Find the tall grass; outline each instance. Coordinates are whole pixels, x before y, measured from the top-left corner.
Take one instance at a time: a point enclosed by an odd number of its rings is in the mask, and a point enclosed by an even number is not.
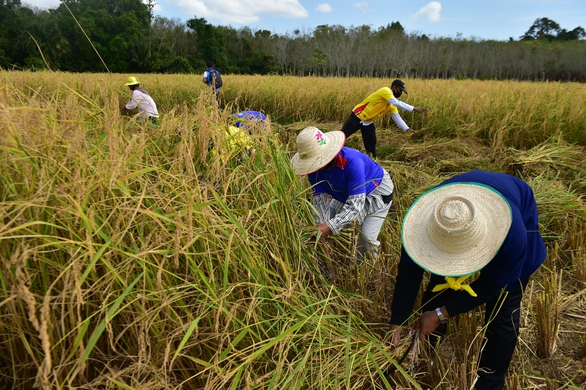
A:
[[[408,124],[426,135],[452,138],[457,136],[474,137],[496,149],[504,147],[530,148],[560,135],[565,142],[586,146],[586,85],[578,83],[532,82],[461,80],[455,81],[406,79],[409,95],[404,94],[401,99],[413,105],[430,109],[427,115],[401,112]],[[354,106],[377,89],[391,84],[391,79],[297,77],[287,76],[244,76],[226,75],[225,85],[222,89],[222,102],[233,104],[234,109],[255,109],[270,114],[274,122],[285,123],[309,121],[324,123],[335,122],[340,128]],[[41,99],[59,100],[78,92],[101,108],[113,93],[123,100],[129,98],[128,89],[123,85],[128,75],[112,74],[71,74],[55,72],[34,73],[35,83],[28,83],[30,72],[4,72],[5,82],[28,96],[36,96]],[[162,113],[183,113],[194,107],[201,93],[206,90],[200,75],[167,75],[145,74],[136,77],[155,99]],[[394,123],[388,115],[376,121],[380,128],[394,128]]]
[[[525,297],[520,343],[507,383],[511,389],[556,385],[584,386],[586,379],[579,375],[580,356],[567,353],[584,343],[584,323],[570,320],[584,309],[583,255],[586,208],[581,194],[585,188],[583,139],[584,110],[582,85],[548,84],[548,90],[561,91],[558,109],[544,110],[543,84],[408,80],[409,101],[431,109],[427,116],[407,115],[405,119],[423,132],[422,138],[410,139],[381,119],[378,142],[395,146],[379,159],[392,175],[398,191],[381,236],[382,255],[357,267],[353,262],[354,227],[313,247],[308,239],[313,224],[310,191],[304,178],[295,177],[289,163],[297,131],[309,123],[328,130],[340,128],[355,103],[381,85],[381,80],[225,76],[224,111],[218,109],[199,76],[137,75],[162,112],[161,126],[151,126],[118,114],[118,107],[128,99],[124,75],[3,72],[0,88],[0,267],[0,368],[0,384],[7,388],[166,389],[279,389],[466,388],[472,384],[480,350],[482,313],[472,312],[455,319],[438,355],[423,354],[411,365],[397,366],[408,339],[395,351],[387,344],[389,309],[398,258],[402,215],[414,198],[453,173],[479,168],[509,172],[525,178],[534,188],[549,249],[548,260]],[[251,128],[256,153],[230,150],[225,134],[232,113],[244,108],[267,112],[270,126]],[[555,291],[560,302],[558,313],[556,349],[550,349],[549,363],[532,353],[543,338],[541,316],[530,317],[539,298]],[[316,263],[316,255],[330,264],[334,283],[323,277]],[[505,115],[502,105],[512,100],[529,102]],[[566,269],[564,283],[556,282],[554,270]],[[360,149],[358,135],[348,141]],[[391,367],[397,368],[391,376],[383,374]],[[564,133],[554,122],[565,122]]]

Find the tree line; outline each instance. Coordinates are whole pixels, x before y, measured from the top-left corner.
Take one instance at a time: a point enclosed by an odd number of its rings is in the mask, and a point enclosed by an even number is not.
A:
[[[64,0],[54,9],[40,9],[20,4],[20,0],[0,0],[0,67],[7,69],[51,70],[73,72],[155,73],[203,73],[206,60],[212,60],[222,73],[243,74],[278,74],[353,77],[407,77],[586,81],[586,32],[581,26],[568,31],[549,18],[538,18],[522,37],[505,41],[485,40],[474,38],[431,38],[424,34],[407,33],[398,21],[379,28],[366,25],[357,26],[323,25],[309,31],[294,30],[285,34],[274,34],[267,30],[253,30],[247,27],[214,26],[205,19],[194,17],[184,22],[153,15],[154,0],[144,3],[140,0]]]

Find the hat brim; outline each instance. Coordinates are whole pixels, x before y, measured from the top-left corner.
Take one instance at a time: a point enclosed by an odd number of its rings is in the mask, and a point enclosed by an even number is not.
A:
[[[129,86],[132,85],[137,85],[141,83],[138,82],[128,82],[123,85]]]
[[[333,131],[329,132],[323,133],[328,143],[329,147],[321,156],[310,158],[302,158],[300,153],[296,153],[291,159],[291,163],[296,174],[301,176],[310,174],[315,172],[327,165],[340,151],[344,145],[346,137],[343,131]]]
[[[404,218],[402,230],[402,241],[404,249],[414,262],[426,270],[436,275],[454,277],[466,276],[476,273],[489,263],[498,252],[508,233],[512,220],[512,213],[508,201],[495,189],[479,183],[464,182],[466,183],[452,183],[436,187],[421,195],[409,208]],[[473,204],[477,213],[486,221],[485,226],[486,230],[478,237],[475,245],[467,250],[459,252],[447,252],[437,247],[430,238],[426,227],[438,206],[448,197],[454,196],[466,198]]]

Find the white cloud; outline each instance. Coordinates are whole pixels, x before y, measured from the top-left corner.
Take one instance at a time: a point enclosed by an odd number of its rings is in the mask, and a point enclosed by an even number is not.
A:
[[[24,6],[29,6],[36,7],[42,9],[54,9],[58,7],[60,3],[60,0],[25,0],[20,2]]]
[[[439,22],[441,19],[441,3],[436,1],[432,1],[423,7],[413,15],[413,19],[425,18],[431,22]]]
[[[325,13],[329,13],[333,11],[332,7],[327,3],[322,3],[324,4],[318,4],[318,5],[315,9],[316,11]]]
[[[165,10],[164,9],[159,3],[160,2],[155,2],[153,8],[153,12],[156,13],[161,13]],[[143,2],[143,3],[147,4],[147,2],[146,0],[142,0]]]
[[[366,14],[367,13],[370,11],[370,7],[369,7],[368,3],[364,2],[357,2],[359,3],[355,3],[355,7],[359,9],[361,11]]]
[[[310,13],[300,4],[299,0],[160,0],[153,10],[159,14],[164,8],[167,12],[176,7],[181,13],[181,19],[204,18],[213,24],[223,24],[242,25],[257,24],[262,17],[293,19],[307,18]],[[61,0],[22,0],[22,3],[41,8],[57,8]],[[328,3],[319,4],[317,11],[322,12],[332,12]]]
[[[307,11],[299,2],[299,0],[225,0],[221,1],[213,0],[169,0],[168,2],[173,3],[184,12],[186,20],[194,17],[201,18],[212,19],[223,24],[242,24],[244,25],[256,23],[260,20],[261,16],[296,19],[308,17],[309,15]]]

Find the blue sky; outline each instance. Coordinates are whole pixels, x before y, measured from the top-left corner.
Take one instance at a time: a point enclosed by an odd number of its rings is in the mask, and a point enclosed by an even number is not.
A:
[[[265,29],[278,34],[292,33],[296,29],[308,32],[320,25],[341,25],[346,27],[368,25],[375,28],[399,21],[407,33],[426,34],[431,37],[492,39],[499,40],[517,39],[526,32],[536,19],[546,17],[556,22],[563,28],[570,30],[580,26],[586,29],[586,0],[441,0],[437,1],[417,0],[395,2],[388,0],[156,0],[155,14],[168,18],[177,18],[184,22],[192,17],[204,18],[213,25],[231,26],[237,29],[246,25],[254,30]],[[22,3],[42,8],[55,8],[60,0],[22,0]]]

